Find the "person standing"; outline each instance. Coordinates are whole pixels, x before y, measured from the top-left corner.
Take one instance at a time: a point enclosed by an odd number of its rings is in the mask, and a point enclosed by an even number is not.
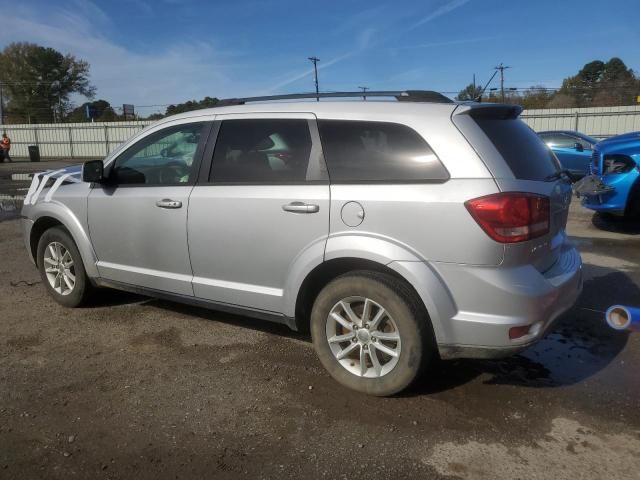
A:
[[[9,161],[9,162],[13,162],[9,154],[11,146],[11,141],[6,132],[2,134],[2,139],[0,142],[0,148],[2,151],[3,163],[5,159]]]

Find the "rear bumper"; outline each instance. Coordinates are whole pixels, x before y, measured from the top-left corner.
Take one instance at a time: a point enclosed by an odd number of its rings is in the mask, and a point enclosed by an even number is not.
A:
[[[457,312],[449,319],[441,319],[443,338],[438,340],[441,358],[493,358],[509,356],[525,349],[542,338],[558,317],[574,305],[582,289],[582,261],[574,246],[566,242],[557,261],[548,271],[541,273],[532,266],[505,268],[478,267],[446,264],[437,264],[436,268],[445,282],[457,307]],[[509,339],[509,330],[514,327],[529,327],[526,334],[514,339]]]

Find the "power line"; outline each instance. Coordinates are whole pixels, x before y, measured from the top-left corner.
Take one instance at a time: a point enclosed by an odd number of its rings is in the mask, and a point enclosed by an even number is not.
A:
[[[320,59],[314,56],[312,57],[308,57],[309,60],[313,63],[314,67],[315,88],[316,92],[316,99],[319,103],[319,90],[318,77],[317,64],[320,60]]]

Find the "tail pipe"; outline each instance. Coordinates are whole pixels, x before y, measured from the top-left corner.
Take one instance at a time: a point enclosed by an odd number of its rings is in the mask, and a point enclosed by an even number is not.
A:
[[[607,310],[605,316],[606,320],[610,327],[617,330],[631,330],[640,332],[640,308],[636,308],[622,305],[614,305]]]

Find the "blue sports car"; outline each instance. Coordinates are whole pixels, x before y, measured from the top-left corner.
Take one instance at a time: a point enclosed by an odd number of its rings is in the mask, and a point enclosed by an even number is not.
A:
[[[576,131],[545,131],[537,133],[555,154],[564,169],[576,178],[581,178],[590,173],[590,165],[593,149],[598,140]]]
[[[595,211],[625,216],[640,216],[640,132],[635,132],[612,137],[596,144],[592,152],[591,165],[590,163],[591,174],[574,185],[575,192],[583,197],[582,205]]]

